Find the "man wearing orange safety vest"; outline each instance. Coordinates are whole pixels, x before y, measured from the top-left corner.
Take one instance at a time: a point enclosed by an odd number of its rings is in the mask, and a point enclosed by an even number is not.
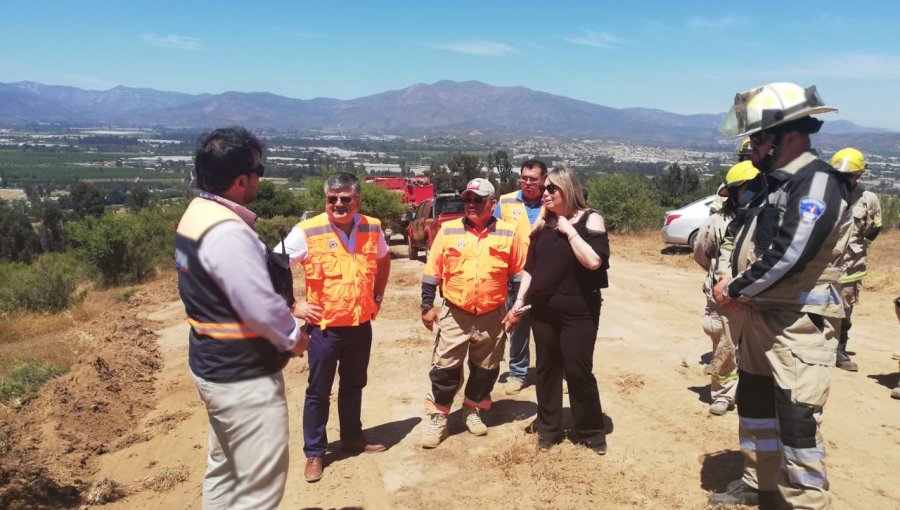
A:
[[[543,210],[541,185],[547,173],[546,163],[532,158],[521,165],[520,190],[509,193],[501,196],[492,216],[515,225],[519,236],[523,239],[527,248],[533,223],[541,216]],[[505,388],[505,394],[510,395],[519,393],[526,384],[526,377],[530,362],[529,344],[531,328],[530,312],[526,311],[521,316],[519,326],[509,334],[509,373]],[[506,308],[512,307],[517,293],[510,292]]]
[[[384,451],[386,447],[379,444],[369,444],[363,435],[360,415],[362,391],[366,384],[372,339],[371,321],[377,316],[387,283],[390,267],[390,256],[380,220],[358,213],[360,202],[360,183],[353,174],[337,173],[327,178],[324,187],[326,201],[324,213],[297,224],[285,240],[284,245],[293,265],[302,264],[305,270],[306,286],[306,302],[296,305],[295,316],[307,320],[310,335],[309,352],[309,375],[303,414],[304,451],[307,458],[305,477],[308,482],[318,481],[322,477],[328,441],[326,433],[331,390],[336,371],[340,372],[340,387],[338,393],[338,411],[340,422],[340,437],[343,449],[351,453],[370,453]]]
[[[202,501],[203,509],[276,508],[283,497],[289,464],[288,415],[282,371],[290,356],[304,353],[308,339],[287,305],[293,300],[290,269],[262,243],[253,228],[257,216],[244,207],[254,200],[265,167],[261,164],[262,142],[242,127],[215,130],[200,139],[195,156],[195,177],[201,192],[191,203],[177,226],[175,255],[179,290],[191,327],[189,335],[189,365],[201,399],[208,410],[209,432],[207,467],[203,482]]]
[[[475,435],[486,435],[487,429],[480,417],[480,411],[491,408],[491,391],[496,381],[504,348],[506,328],[512,329],[516,324],[505,322],[509,280],[520,280],[527,252],[513,225],[491,216],[496,202],[494,187],[487,179],[477,178],[470,181],[462,195],[465,205],[465,218],[444,223],[435,237],[423,276],[422,291],[422,322],[430,331],[438,321],[438,329],[430,373],[431,391],[426,400],[426,411],[430,416],[430,424],[422,442],[423,448],[435,448],[448,436],[447,419],[455,394],[462,385],[464,361],[468,352],[469,377],[464,390],[463,412],[468,430]],[[439,284],[445,301],[440,316],[434,305],[434,298]]]

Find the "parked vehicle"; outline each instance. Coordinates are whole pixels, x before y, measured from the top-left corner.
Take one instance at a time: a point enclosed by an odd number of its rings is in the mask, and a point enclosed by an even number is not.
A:
[[[417,259],[419,250],[425,249],[427,256],[435,236],[443,223],[463,216],[465,211],[465,205],[460,195],[455,192],[450,193],[443,193],[425,201],[418,206],[408,224],[407,231],[408,255],[411,260]]]
[[[667,243],[679,245],[686,245],[693,249],[699,229],[710,214],[710,208],[718,197],[717,195],[712,195],[691,203],[681,208],[665,212],[664,225],[660,233],[663,240]]]
[[[400,195],[402,203],[415,207],[419,205],[424,201],[434,196],[434,188],[432,183],[428,177],[422,176],[405,178],[403,177],[386,177],[370,176],[365,179],[366,183],[378,185]]]
[[[399,195],[402,203],[407,205],[411,208],[411,212],[425,201],[434,197],[434,188],[432,183],[428,177],[423,176],[409,177],[391,177],[369,176],[364,181],[369,184],[374,184],[389,190]],[[407,237],[407,227],[410,220],[405,215],[396,231],[390,226],[385,226],[384,231],[388,242],[395,233],[400,233],[403,237]]]

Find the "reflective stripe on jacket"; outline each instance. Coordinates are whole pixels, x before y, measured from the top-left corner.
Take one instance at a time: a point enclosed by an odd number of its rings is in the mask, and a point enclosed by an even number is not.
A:
[[[515,191],[501,196],[499,202],[501,219],[515,226],[517,235],[521,237],[526,249],[529,243],[532,225],[529,219],[525,205],[519,198],[520,191]],[[544,215],[542,206],[538,216]]]
[[[179,290],[191,328],[189,335],[189,364],[193,373],[204,379],[216,382],[230,382],[249,379],[273,373],[282,369],[287,362],[289,353],[282,353],[269,341],[247,327],[235,311],[227,297],[200,263],[199,250],[204,235],[213,227],[225,221],[235,221],[257,238],[255,231],[238,215],[226,207],[211,200],[197,198],[192,201],[178,225],[176,235],[176,262]]]
[[[766,175],[769,193],[753,201],[747,211],[748,217],[735,234],[731,265],[734,278],[727,286],[730,297],[751,302],[757,309],[774,308],[807,312],[833,317],[844,317],[844,312],[837,284],[841,274],[841,260],[849,239],[852,220],[849,208],[849,180],[807,151],[784,168],[773,171]]]
[[[355,326],[371,320],[377,312],[377,306],[374,300],[374,280],[377,269],[377,256],[378,236],[381,229],[380,220],[360,214],[354,253],[350,253],[329,221],[327,214],[323,213],[298,224],[303,231],[308,245],[308,258],[303,262],[306,278],[307,303],[323,307],[322,319],[318,324],[323,330],[333,326]]]

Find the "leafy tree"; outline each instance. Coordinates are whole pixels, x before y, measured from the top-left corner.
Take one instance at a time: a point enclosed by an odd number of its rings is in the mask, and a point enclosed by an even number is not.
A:
[[[102,216],[105,209],[105,204],[103,196],[96,187],[86,182],[80,181],[72,187],[70,194],[71,204],[76,214],[79,218],[92,217],[98,217]]]
[[[40,241],[43,251],[48,252],[63,251],[65,247],[65,241],[63,229],[64,214],[59,205],[54,200],[44,199],[41,203],[39,212],[41,223],[41,228],[39,232]]]
[[[514,171],[507,152],[503,150],[499,150],[487,155],[487,164],[492,181],[500,194],[509,192],[518,188],[517,180],[517,176]],[[493,174],[496,169],[496,178],[493,178]]]
[[[151,205],[151,194],[147,189],[141,188],[136,188],[128,191],[125,203],[129,210],[133,212],[136,212],[148,207]]]
[[[290,216],[297,217],[301,215],[304,209],[301,201],[297,195],[290,191],[283,189],[278,189],[272,181],[268,180],[262,180],[257,191],[256,199],[248,205],[248,208],[263,218],[271,218],[277,216]]]
[[[451,186],[457,189],[461,189],[471,180],[478,177],[483,177],[481,167],[481,162],[477,155],[461,153],[457,153],[448,164],[451,178]]]
[[[135,214],[108,214],[99,218],[89,217],[79,221],[67,223],[64,227],[72,245],[85,260],[89,261],[100,277],[102,283],[112,284],[138,282],[145,280],[154,273],[158,264],[165,260],[170,260],[174,251],[174,232],[178,218],[183,211],[180,207],[170,207],[163,210],[145,209]]]
[[[10,206],[4,202],[0,202],[0,261],[29,262],[40,252],[40,245],[38,237],[33,228],[30,219],[21,207]]]
[[[658,203],[658,198],[651,181],[647,177],[637,174],[607,174],[594,178],[587,183],[588,197],[589,204],[603,214],[607,228],[611,231],[623,233],[632,233],[658,227],[664,210]]]
[[[432,163],[428,170],[424,171],[424,175],[432,181],[435,191],[438,192],[445,190],[452,189],[452,183],[451,176],[448,170],[444,165],[437,163]]]
[[[660,204],[666,207],[680,207],[692,199],[700,187],[700,177],[699,173],[689,166],[683,168],[675,162],[666,168],[658,175],[653,180],[660,197]]]

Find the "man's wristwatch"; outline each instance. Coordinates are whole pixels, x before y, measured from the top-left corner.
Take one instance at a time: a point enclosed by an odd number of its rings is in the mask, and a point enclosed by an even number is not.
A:
[[[433,305],[423,303],[420,305],[421,313],[424,314],[433,308]]]
[[[383,295],[375,295],[374,297],[374,301],[379,304],[381,303],[383,299]]]

